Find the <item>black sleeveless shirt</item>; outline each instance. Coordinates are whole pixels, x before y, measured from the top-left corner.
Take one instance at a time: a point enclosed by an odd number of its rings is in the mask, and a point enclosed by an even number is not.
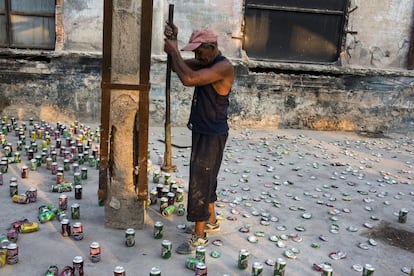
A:
[[[229,100],[229,95],[224,96],[217,93],[211,83],[203,86],[196,86],[194,91],[188,127],[194,132],[209,135],[218,135],[227,133],[229,128],[227,123]],[[227,59],[224,57],[220,53],[208,67],[210,67],[217,63]]]

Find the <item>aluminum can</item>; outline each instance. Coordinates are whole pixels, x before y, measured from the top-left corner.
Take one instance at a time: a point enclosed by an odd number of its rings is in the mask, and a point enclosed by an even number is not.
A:
[[[63,194],[59,196],[59,198],[58,205],[60,210],[67,210],[68,204],[68,199],[66,195]]]
[[[176,202],[183,202],[184,200],[184,190],[181,188],[177,188],[176,197]]]
[[[169,205],[169,206],[165,208],[162,212],[162,216],[169,216],[173,214],[175,210],[175,206],[173,205]]]
[[[158,193],[156,190],[152,190],[150,193],[150,205],[155,205],[157,203]]]
[[[192,257],[188,257],[186,260],[185,264],[186,268],[190,269],[191,270],[195,270],[197,263],[198,265],[199,260],[195,259],[197,258]]]
[[[171,192],[168,192],[167,195],[168,203],[169,207],[170,205],[174,205],[175,199],[175,194]]]
[[[79,172],[75,172],[77,173],[74,173],[74,185],[81,185],[81,176]]]
[[[11,264],[10,265],[18,263],[19,259],[18,254],[18,245],[15,243],[10,243],[7,247],[7,264]]]
[[[90,248],[89,252],[90,258],[93,263],[96,263],[100,261],[101,259],[101,248],[99,243],[97,242],[93,242],[90,244]]]
[[[58,166],[57,162],[52,162],[51,167],[51,173],[52,175],[56,175],[57,174],[57,170]]]
[[[0,268],[6,265],[7,263],[7,248],[0,248]]]
[[[127,247],[131,247],[135,245],[135,230],[131,228],[127,228],[125,232],[125,244]]]
[[[161,239],[163,235],[162,233],[163,227],[163,223],[160,221],[156,221],[154,224],[154,231],[153,233],[154,239]]]
[[[238,265],[239,269],[247,269],[249,262],[250,252],[248,250],[242,249],[239,252]]]
[[[203,263],[205,263],[206,257],[206,249],[205,247],[200,245],[201,246],[197,246],[195,256],[196,259]]]
[[[155,267],[154,267],[152,268],[151,269],[151,270],[149,274],[149,276],[161,276],[161,270],[159,268]]]
[[[0,234],[0,248],[7,249],[7,247],[10,243],[10,242],[5,234]]]
[[[76,219],[80,219],[80,208],[79,204],[75,203],[73,205],[72,203],[71,210],[71,218],[75,220]]]
[[[15,152],[14,155],[14,162],[17,163],[21,163],[21,157],[19,152]]]
[[[369,264],[365,264],[365,267],[364,265],[362,276],[370,276],[374,275],[375,270],[373,266]]]
[[[165,210],[164,209],[168,207],[168,199],[165,197],[161,197],[160,202],[160,211],[161,213]]]
[[[63,181],[64,177],[63,173],[59,172],[56,174],[56,184],[61,184]]]
[[[259,262],[254,262],[252,268],[252,274],[250,275],[255,276],[262,276],[263,274],[263,264]]]
[[[13,197],[14,195],[18,195],[18,186],[17,182],[13,182],[11,183],[10,183],[9,187],[10,197]]]
[[[80,199],[78,200],[82,199],[82,186],[80,185],[76,185],[74,190],[75,192],[75,199]]]
[[[165,185],[164,188],[162,190],[162,197],[166,197],[168,200],[169,187],[168,189]]]
[[[171,257],[172,245],[171,241],[167,240],[163,240],[161,246],[161,256],[163,259],[167,259]]]
[[[400,223],[405,223],[407,222],[408,210],[406,208],[402,208],[401,210],[400,208],[398,220]]]
[[[3,173],[1,171],[0,174],[0,185],[3,185],[4,183],[3,177]]]
[[[28,166],[22,166],[21,171],[21,178],[28,178],[29,170]]]
[[[156,188],[157,192],[157,197],[160,198],[162,197],[162,190],[164,186],[163,184],[157,184]]]
[[[80,256],[75,256],[72,263],[73,265],[73,275],[76,276],[83,276],[84,274],[83,265],[84,267],[84,262],[82,257]]]
[[[198,262],[196,265],[195,270],[195,275],[198,276],[207,276],[207,268],[206,264],[202,262]]]
[[[332,276],[333,274],[333,270],[331,266],[329,265],[322,265],[322,271],[321,276]]]
[[[124,267],[120,266],[116,266],[114,269],[114,276],[124,276],[126,275]]]
[[[169,185],[170,177],[171,179],[171,174],[169,173],[165,173],[164,176],[164,185]]]
[[[179,204],[178,208],[177,206],[176,214],[179,216],[183,216],[185,213],[185,209],[184,204]]]
[[[160,170],[155,170],[153,174],[153,183],[154,183],[158,184],[159,182],[160,177],[161,173]]]
[[[286,261],[282,258],[278,258],[275,263],[274,270],[274,276],[283,276],[285,275]]]
[[[73,224],[72,231],[72,238],[75,240],[82,240],[84,238],[83,227],[82,223],[80,222],[76,222]]]
[[[67,219],[62,219],[61,222],[61,232],[62,236],[67,237],[69,237],[71,234],[71,230],[70,221]]]
[[[28,202],[31,203],[33,203],[37,201],[37,189],[35,187],[31,187],[26,193],[28,198]]]
[[[81,170],[81,178],[82,180],[86,180],[88,177],[88,171],[86,167],[83,167]]]

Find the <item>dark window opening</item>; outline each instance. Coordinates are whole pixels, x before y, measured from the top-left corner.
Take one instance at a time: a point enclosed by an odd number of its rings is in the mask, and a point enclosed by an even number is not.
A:
[[[244,35],[243,46],[249,58],[261,60],[274,60],[290,62],[329,63],[337,62],[341,51],[346,12],[349,0],[246,0],[245,9]]]
[[[55,0],[0,0],[0,47],[9,48],[43,49],[54,49],[56,36],[55,29]]]

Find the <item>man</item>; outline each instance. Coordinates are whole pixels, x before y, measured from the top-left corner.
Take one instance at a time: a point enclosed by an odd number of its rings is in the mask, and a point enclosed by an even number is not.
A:
[[[209,29],[199,29],[193,32],[188,43],[182,50],[194,52],[195,58],[184,61],[177,46],[177,38],[178,30],[176,26],[166,25],[165,30],[166,38],[164,48],[165,52],[170,55],[172,68],[176,73],[184,86],[195,86],[188,126],[192,133],[192,147],[190,163],[190,174],[187,213],[187,220],[195,223],[194,231],[189,241],[179,246],[176,251],[180,254],[189,254],[194,253],[196,247],[201,245],[206,246],[208,241],[206,232],[220,231],[220,227],[216,218],[214,203],[217,199],[216,191],[217,187],[217,176],[219,171],[228,134],[227,111],[229,103],[228,98],[234,79],[234,69],[229,60],[222,56],[217,44],[217,36],[215,32]]]

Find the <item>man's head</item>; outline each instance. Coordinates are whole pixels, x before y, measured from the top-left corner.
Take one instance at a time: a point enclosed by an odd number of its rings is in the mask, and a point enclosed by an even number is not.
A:
[[[189,43],[181,50],[186,51],[193,51],[203,45],[204,46],[211,44],[213,45],[217,45],[217,35],[213,30],[205,28],[200,28],[202,29],[195,30],[192,34],[189,40]]]

